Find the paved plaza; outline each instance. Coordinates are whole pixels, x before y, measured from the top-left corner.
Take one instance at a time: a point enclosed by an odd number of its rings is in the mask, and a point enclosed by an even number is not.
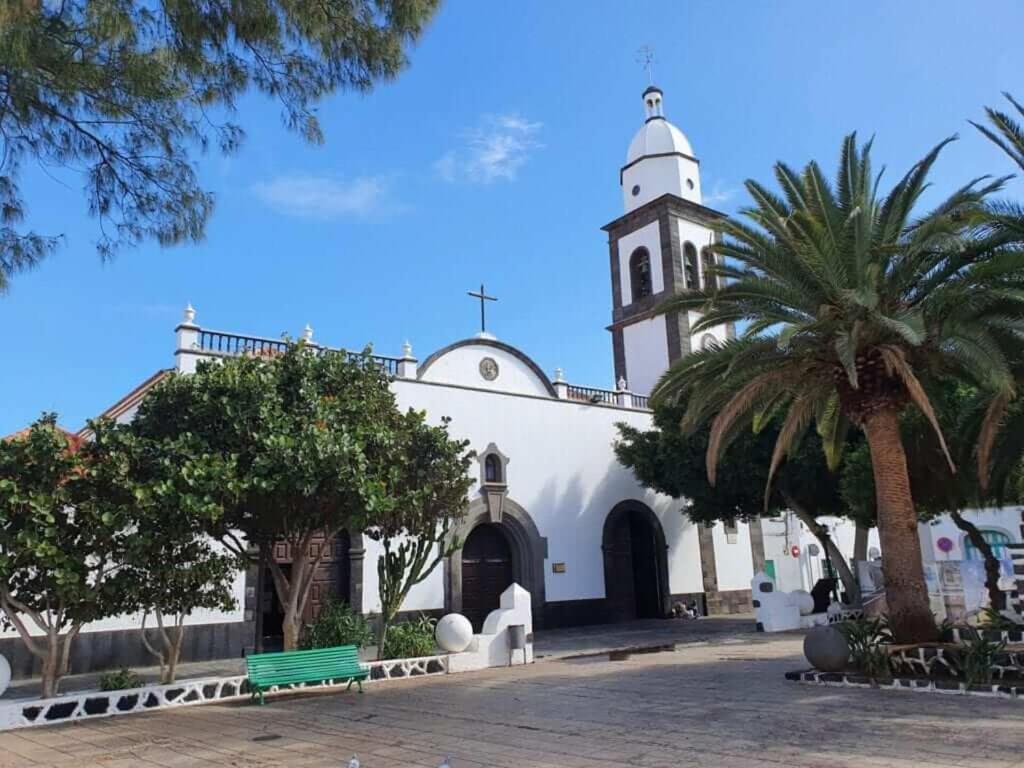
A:
[[[179,766],[343,766],[357,752],[364,768],[435,767],[450,754],[452,768],[555,766],[579,767],[762,766],[1024,766],[1024,705],[999,700],[805,686],[783,680],[783,673],[801,665],[799,636],[764,636],[738,640],[725,637],[660,653],[551,659],[527,667],[370,685],[365,693],[315,692],[276,696],[264,708],[242,703],[204,706],[0,734],[0,767],[71,766],[75,768]]]

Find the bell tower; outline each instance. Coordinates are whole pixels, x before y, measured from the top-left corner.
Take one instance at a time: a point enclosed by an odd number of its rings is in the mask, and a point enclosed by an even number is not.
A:
[[[700,165],[686,136],[665,118],[662,89],[652,85],[642,93],[645,121],[630,143],[625,164],[619,172],[625,214],[601,228],[608,233],[612,290],[612,333],[615,380],[625,379],[631,392],[648,395],[664,371],[684,355],[715,339],[724,339],[731,330],[723,327],[704,332],[695,340],[689,330],[700,315],[691,312],[654,315],[655,307],[670,296],[709,285],[716,277],[706,273],[705,268],[715,258],[708,248],[715,240],[714,223],[725,215],[703,206],[700,181]]]

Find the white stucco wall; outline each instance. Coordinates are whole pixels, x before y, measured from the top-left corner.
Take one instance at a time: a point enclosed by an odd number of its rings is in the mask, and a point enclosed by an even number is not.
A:
[[[702,199],[699,166],[694,160],[677,156],[648,157],[627,168],[622,174],[622,188],[624,209],[629,212],[665,194],[670,193],[699,204]],[[633,186],[640,186],[639,194],[633,195]],[[692,186],[687,181],[692,182]]]
[[[493,442],[510,459],[507,469],[508,497],[528,512],[548,546],[548,557],[544,564],[546,598],[549,602],[605,597],[601,535],[606,517],[618,502],[629,499],[640,500],[653,509],[661,521],[668,547],[669,585],[671,593],[703,591],[696,528],[679,513],[680,503],[641,488],[630,472],[617,463],[611,445],[617,434],[614,424],[621,421],[640,427],[650,426],[648,413],[557,400],[437,386],[422,382],[395,380],[393,387],[401,407],[424,408],[433,422],[449,415],[453,437],[468,439],[473,449],[480,451]],[[443,569],[439,566],[429,579],[413,590],[403,610],[442,608],[444,601]],[[379,611],[375,556],[380,548],[370,542],[364,563],[364,611]],[[565,563],[565,573],[552,573],[552,563]],[[475,499],[480,488],[476,484],[469,494]]]
[[[466,385],[497,391],[509,391],[545,397],[551,396],[544,383],[524,361],[506,350],[493,346],[467,346],[450,350],[420,370],[422,381]],[[480,362],[485,356],[492,359],[499,365],[498,377],[492,381],[485,380],[480,371]]]
[[[239,622],[243,620],[244,608],[244,573],[238,572],[232,586],[232,594],[236,602],[235,610],[226,612],[203,609],[195,610],[185,621],[185,625],[199,625],[220,623]],[[83,633],[115,630],[136,629],[141,626],[142,614],[124,614],[85,624],[82,629]],[[18,637],[17,631],[13,629],[4,630],[0,628],[0,638]],[[42,634],[34,625],[30,619],[26,619],[26,625],[33,635]],[[147,628],[155,627],[155,619],[151,616],[147,621]]]
[[[669,365],[666,320],[664,316],[656,316],[623,327],[623,339],[628,387],[633,392],[644,395],[648,395]]]
[[[749,589],[753,571],[749,525],[745,523],[737,523],[734,543],[729,541],[724,524],[720,522],[715,524],[713,532],[719,591]]]
[[[766,559],[775,562],[776,583],[780,590],[789,591],[796,589],[810,590],[818,580],[824,576],[824,552],[817,538],[792,514],[762,520]],[[848,561],[853,557],[856,529],[852,522],[844,518],[826,516],[819,519],[829,530],[832,539]],[[880,549],[877,529],[870,529],[868,536],[868,549]],[[790,548],[798,544],[800,551],[797,557],[792,556]],[[812,544],[819,548],[819,554],[813,557],[809,551]]]
[[[966,559],[965,546],[966,534],[959,529],[949,516],[945,515],[931,522],[919,526],[923,554],[926,561],[957,560]],[[1000,508],[970,509],[963,512],[964,518],[983,530],[994,530],[1007,535],[1012,543],[1021,543],[1022,508],[1018,506]],[[947,554],[938,548],[939,538],[948,538],[953,544],[953,549]]]

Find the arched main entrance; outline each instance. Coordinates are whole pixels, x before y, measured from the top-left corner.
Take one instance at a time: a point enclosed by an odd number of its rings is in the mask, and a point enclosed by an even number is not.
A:
[[[640,502],[626,501],[619,504],[610,512],[604,526],[602,547],[604,558],[606,597],[606,608],[609,621],[620,622],[646,618],[660,618],[667,615],[669,598],[667,568],[667,548],[660,522],[650,508]]]
[[[462,549],[462,612],[471,622],[476,632],[481,631],[484,621],[489,613],[499,607],[501,593],[515,581],[511,541],[498,524],[486,523],[473,528]]]
[[[506,498],[503,505],[503,512],[498,520],[493,520],[484,499],[475,499],[455,530],[451,531],[450,538],[462,542],[462,547],[444,561],[445,593],[445,611],[465,614],[476,624],[469,611],[484,611],[465,600],[467,587],[479,592],[484,586],[466,585],[466,564],[479,573],[490,574],[484,577],[492,584],[502,583],[497,577],[497,573],[511,573],[511,580],[502,587],[502,591],[513,581],[531,593],[534,627],[542,627],[545,601],[544,562],[547,557],[547,539],[541,536],[530,515],[512,499]],[[488,607],[480,620],[481,624],[488,611],[498,607],[499,599],[486,597]],[[476,564],[482,552],[490,562],[484,564],[482,571]],[[500,565],[507,558],[510,566]],[[477,536],[480,528],[486,531]],[[465,554],[468,547],[469,557]]]

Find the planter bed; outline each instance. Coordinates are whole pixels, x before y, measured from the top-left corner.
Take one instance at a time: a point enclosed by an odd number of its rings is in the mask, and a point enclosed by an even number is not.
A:
[[[952,643],[938,643],[907,646],[890,646],[890,661],[897,676],[918,677],[929,679],[955,678],[959,676],[956,658],[962,646]],[[1004,650],[997,654],[993,666],[993,676],[996,681],[1007,680],[1016,681],[1012,684],[1024,687],[1024,645],[1006,645]]]
[[[858,672],[832,673],[812,669],[785,673],[786,679],[802,683],[838,687],[877,688],[885,690],[896,690],[943,694],[968,695],[1012,700],[1024,704],[1024,679],[1006,680],[985,684],[977,684],[969,685],[951,678],[902,677],[898,676],[886,681],[872,682],[870,678]]]
[[[123,715],[177,707],[246,699],[250,697],[246,675],[185,680],[169,685],[149,685],[137,688],[111,691],[83,691],[61,695],[47,699],[21,699],[10,701],[0,700],[0,731],[19,728],[52,725],[85,719]],[[369,680],[381,682],[430,675],[449,674],[449,657],[445,655],[427,657],[368,662]],[[346,680],[336,684],[332,681],[308,685],[304,684],[273,687],[271,691],[342,687],[348,685]]]

